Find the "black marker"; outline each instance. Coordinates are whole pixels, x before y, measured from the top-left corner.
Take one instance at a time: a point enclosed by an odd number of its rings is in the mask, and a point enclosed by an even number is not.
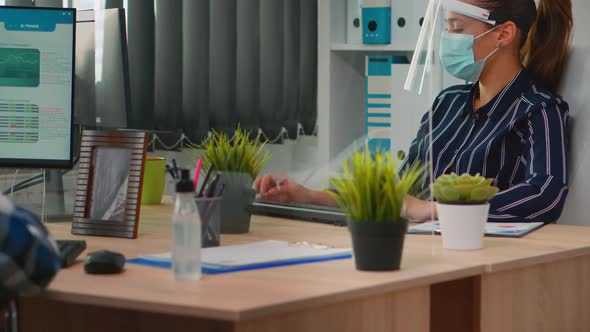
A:
[[[220,179],[222,173],[221,172],[217,172],[217,173],[209,186],[205,197],[209,198],[214,197],[215,191],[218,183]]]
[[[166,165],[166,171],[169,172],[169,173],[172,177],[175,181],[177,178],[177,176],[173,169],[170,165]]]
[[[202,197],[204,193],[205,187],[209,179],[214,168],[213,164],[211,164],[202,183],[201,187],[198,193],[198,197]]]
[[[180,178],[179,173],[179,172],[176,161],[175,159],[172,159],[173,166],[173,170],[175,173],[176,174],[176,178]]]

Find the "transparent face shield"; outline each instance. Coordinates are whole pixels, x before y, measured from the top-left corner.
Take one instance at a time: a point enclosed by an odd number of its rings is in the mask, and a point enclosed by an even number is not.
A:
[[[410,91],[425,97],[424,100],[434,100],[442,90],[456,83],[464,83],[461,79],[457,80],[447,72],[445,67],[441,61],[441,52],[446,45],[441,45],[441,39],[462,39],[471,43],[463,43],[463,47],[472,46],[475,39],[482,37],[494,27],[496,23],[491,12],[463,1],[455,0],[430,0],[412,60],[410,70],[405,83],[405,90]],[[467,49],[462,49],[466,53]],[[448,54],[443,55],[448,58]],[[474,63],[477,59],[472,59]]]

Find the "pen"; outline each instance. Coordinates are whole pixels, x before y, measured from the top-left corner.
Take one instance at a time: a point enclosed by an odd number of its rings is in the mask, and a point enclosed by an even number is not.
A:
[[[170,165],[166,165],[166,171],[169,172],[169,173],[174,180],[176,180],[177,179],[176,174]]]
[[[207,193],[206,193],[205,197],[210,198],[214,196],[216,188],[222,173],[218,171],[211,183],[207,189]]]
[[[277,192],[281,190],[280,187],[288,180],[285,178],[280,178],[278,179],[273,177],[274,181],[275,181],[276,189]]]
[[[260,187],[253,184],[252,189],[255,190],[256,194],[256,198],[258,199],[268,194],[275,194],[281,191],[281,186],[287,182],[288,178],[286,177],[278,177],[272,176],[270,180],[274,182],[274,188],[269,188],[265,193],[261,192]]]
[[[214,196],[216,197],[221,197],[223,194],[225,188],[225,184],[222,184],[220,187],[220,188],[219,192]]]
[[[173,170],[176,175],[176,178],[180,178],[179,174],[178,173],[178,169],[177,164],[175,159],[172,159],[173,166]]]
[[[200,189],[198,195],[198,197],[202,197],[204,193],[205,187],[209,179],[214,168],[213,164],[211,164],[207,172]]]
[[[193,191],[196,191],[199,178],[202,167],[202,161],[200,158],[197,162],[195,170],[194,179],[193,185],[194,183]]]

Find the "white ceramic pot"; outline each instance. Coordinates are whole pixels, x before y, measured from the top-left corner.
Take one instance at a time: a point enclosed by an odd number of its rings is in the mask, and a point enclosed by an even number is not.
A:
[[[453,205],[437,203],[437,208],[444,248],[452,250],[475,250],[482,249],[486,223],[487,222],[490,204],[476,205]]]

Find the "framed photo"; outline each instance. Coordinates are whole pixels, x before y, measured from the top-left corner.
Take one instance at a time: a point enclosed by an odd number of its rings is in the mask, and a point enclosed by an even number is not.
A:
[[[92,131],[84,130],[82,136],[80,154],[79,169],[72,227],[72,234],[81,235],[90,235],[129,238],[137,238],[144,167],[147,148],[147,133],[130,131]]]

